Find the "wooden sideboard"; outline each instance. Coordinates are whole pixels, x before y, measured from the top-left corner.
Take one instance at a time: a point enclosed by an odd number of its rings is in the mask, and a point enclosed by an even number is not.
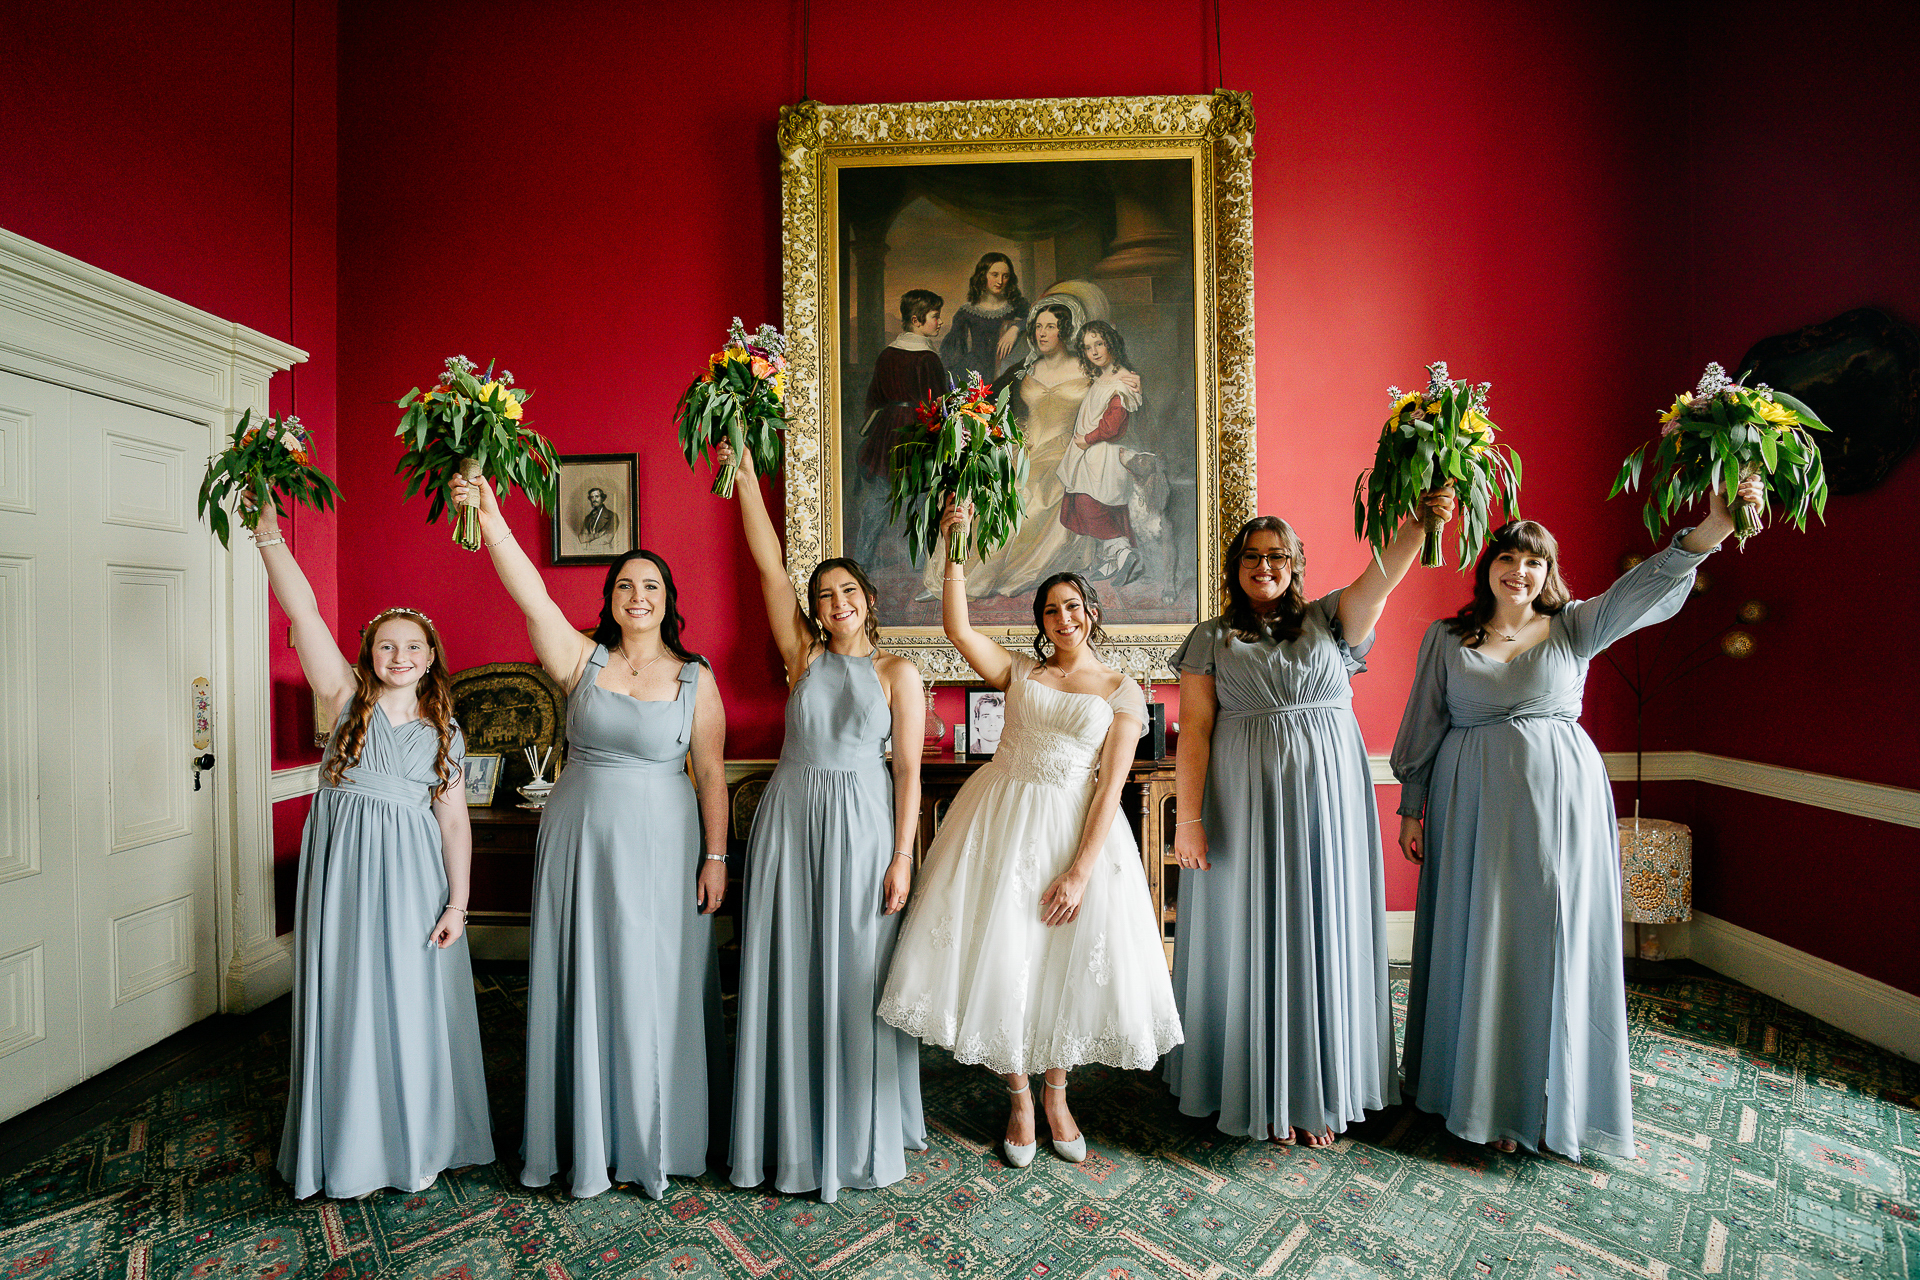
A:
[[[511,806],[469,808],[474,848],[471,908],[474,925],[525,925],[530,907],[532,861],[540,813]],[[1150,896],[1170,966],[1177,918],[1178,872],[1172,853],[1174,818],[1174,760],[1133,761],[1120,803],[1141,850]],[[767,763],[729,767],[731,877],[735,887],[722,910],[724,936],[739,936],[730,919],[741,898],[737,886],[744,869],[744,852],[753,814],[773,764]],[[978,755],[958,761],[949,753],[923,758],[921,811],[915,855],[923,858],[952,801],[966,780],[990,758]]]

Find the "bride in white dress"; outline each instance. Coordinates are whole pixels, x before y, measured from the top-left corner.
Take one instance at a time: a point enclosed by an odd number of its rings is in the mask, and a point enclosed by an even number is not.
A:
[[[946,563],[942,621],[947,636],[985,682],[1007,693],[1004,731],[997,754],[962,787],[928,852],[921,887],[902,926],[878,1016],[909,1034],[1002,1075],[1013,1098],[1003,1148],[1016,1168],[1030,1163],[1038,1144],[1029,1072],[1045,1072],[1045,1110],[1055,1149],[1065,1160],[1084,1160],[1086,1145],[1066,1102],[1067,1069],[1086,1062],[1145,1071],[1183,1037],[1137,844],[1117,805],[1147,714],[1138,684],[1100,662],[1092,646],[1102,638],[1097,597],[1076,573],[1054,574],[1034,599],[1042,661],[1011,652],[978,632],[969,623],[963,564]],[[942,526],[950,531],[959,518],[950,508]]]

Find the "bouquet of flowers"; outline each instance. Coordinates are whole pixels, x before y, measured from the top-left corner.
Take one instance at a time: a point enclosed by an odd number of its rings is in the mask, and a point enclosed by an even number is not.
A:
[[[1828,491],[1820,451],[1809,432],[1829,430],[1809,407],[1793,397],[1759,383],[1751,388],[1728,378],[1722,365],[1710,363],[1693,393],[1681,393],[1670,408],[1659,416],[1661,435],[1632,452],[1624,462],[1608,497],[1638,486],[1644,465],[1650,460],[1654,470],[1642,519],[1656,541],[1664,524],[1684,506],[1704,493],[1717,490],[1732,499],[1741,480],[1764,473],[1769,493],[1780,502],[1794,526],[1804,531],[1809,508],[1823,519]],[[1734,501],[1735,538],[1741,545],[1761,528],[1762,509],[1747,503]]]
[[[683,392],[674,411],[681,447],[690,467],[722,441],[730,445],[733,459],[718,471],[711,492],[731,498],[739,461],[750,452],[758,474],[775,474],[781,463],[787,340],[775,327],[764,325],[748,336],[739,317],[734,317],[724,347],[710,356],[707,369]]]
[[[279,513],[286,513],[281,495],[316,510],[329,508],[338,497],[338,485],[309,462],[310,436],[297,417],[264,418],[255,426],[249,408],[234,429],[231,446],[210,461],[198,495],[198,515],[207,519],[224,547],[228,544],[230,526],[226,508],[231,497],[245,529],[256,529],[264,504],[271,500]]]
[[[1440,490],[1456,492],[1460,521],[1458,545],[1462,567],[1471,563],[1490,530],[1492,501],[1496,492],[1509,518],[1516,514],[1521,480],[1521,458],[1509,446],[1495,445],[1494,426],[1485,414],[1490,383],[1473,384],[1449,378],[1445,362],[1429,365],[1430,382],[1423,392],[1402,392],[1397,386],[1387,389],[1392,408],[1382,430],[1372,468],[1357,476],[1354,494],[1355,530],[1371,544],[1377,562],[1403,520],[1418,513],[1427,530],[1420,561],[1426,567],[1444,565],[1443,524],[1422,502],[1427,493]]]
[[[926,396],[915,410],[920,431],[909,431],[889,456],[891,520],[906,512],[909,554],[916,564],[921,554],[931,557],[938,549],[942,511],[946,497],[973,505],[973,520],[960,524],[949,543],[949,560],[960,563],[971,553],[983,558],[1006,544],[1019,527],[1023,512],[1019,487],[1028,475],[1023,435],[1008,406],[1011,387],[1005,388],[995,398],[975,371],[966,387],[953,386],[943,397]]]
[[[523,405],[532,392],[514,387],[511,372],[503,371],[495,378],[491,362],[483,374],[462,355],[449,358],[436,384],[423,394],[418,386],[394,403],[405,410],[395,434],[409,444],[395,471],[408,478],[407,497],[423,489],[433,496],[427,522],[436,522],[449,504],[450,481],[457,475],[474,484],[484,481],[503,494],[510,485],[519,487],[543,512],[551,509],[555,496],[557,461],[551,442],[522,424]],[[467,550],[481,547],[478,505],[465,505],[455,513],[453,540]]]

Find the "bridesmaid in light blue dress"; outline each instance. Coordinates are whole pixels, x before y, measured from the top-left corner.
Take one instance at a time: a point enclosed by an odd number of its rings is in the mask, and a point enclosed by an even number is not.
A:
[[[597,1196],[618,1179],[659,1200],[673,1177],[698,1177],[707,1170],[711,1065],[723,1056],[716,954],[710,919],[725,894],[724,712],[711,670],[683,645],[674,579],[662,557],[644,550],[626,552],[608,567],[599,622],[590,641],[577,632],[548,596],[538,571],[514,539],[488,486],[477,486],[483,536],[504,585],[525,614],[536,654],[545,670],[568,689],[568,760],[542,814],[537,844],[530,940],[526,1096],[522,1184],[540,1187],[561,1176],[575,1197]],[[475,491],[456,483],[456,500]]]
[[[1351,706],[1350,676],[1361,671],[1386,599],[1414,562],[1424,531],[1413,519],[1350,586],[1309,602],[1303,588],[1305,550],[1287,522],[1264,515],[1244,524],[1228,548],[1222,577],[1228,612],[1195,628],[1173,659],[1181,674],[1175,854],[1182,868],[1173,981],[1187,1040],[1166,1058],[1164,1074],[1185,1115],[1218,1114],[1218,1129],[1231,1135],[1323,1146],[1369,1110],[1399,1103],[1387,975],[1382,847],[1366,747]],[[1444,519],[1452,516],[1453,496],[1437,493],[1428,502]]]
[[[387,609],[367,623],[355,664],[345,661],[269,508],[254,533],[274,595],[288,616],[301,666],[318,699],[335,710],[335,725],[303,835],[296,901],[291,1073],[278,1170],[301,1200],[320,1192],[332,1198],[358,1197],[382,1188],[422,1191],[445,1169],[492,1162],[494,1157],[465,925],[471,846],[462,775],[464,743],[452,716],[450,670],[431,621],[412,609]]]
[[[789,688],[782,753],[755,815],[747,856],[731,1162],[732,1183],[748,1188],[769,1180],[783,1193],[815,1192],[832,1203],[842,1189],[885,1186],[906,1176],[905,1152],[926,1147],[916,1041],[878,1019],[876,1010],[909,888],[919,807],[919,765],[925,713],[919,674],[905,659],[878,650],[873,587],[855,561],[825,560],[811,574],[806,613],[798,607],[750,457],[743,458],[737,485],[746,540],[758,570],[772,635],[786,667]],[[894,745],[891,776],[883,753],[889,735]]]
[[[1402,1072],[1404,1090],[1420,1109],[1439,1114],[1456,1136],[1503,1150],[1550,1148],[1578,1162],[1587,1152],[1634,1157],[1620,922],[1619,849],[1614,807],[1604,762],[1578,721],[1588,663],[1617,639],[1672,616],[1687,599],[1698,564],[1733,530],[1725,503],[1716,492],[1707,518],[1592,599],[1572,602],[1557,570],[1557,544],[1542,526],[1523,520],[1497,529],[1475,568],[1475,600],[1427,631],[1391,763],[1402,788],[1400,845],[1411,860],[1422,863]],[[1741,497],[1761,498],[1758,479],[1742,484]]]

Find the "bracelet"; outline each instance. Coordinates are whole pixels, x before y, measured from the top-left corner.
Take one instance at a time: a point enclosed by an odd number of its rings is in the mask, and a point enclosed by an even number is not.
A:
[[[448,911],[457,911],[462,915],[463,923],[467,921],[470,914],[467,908],[456,906],[450,903],[443,908],[443,914]]]
[[[280,545],[284,543],[284,537],[280,535],[276,535],[269,539],[261,539],[257,537],[253,539],[255,547],[261,549],[274,545]]]
[[[505,542],[513,539],[515,535],[513,531],[509,530],[504,536],[492,542],[483,542],[483,546],[490,548],[500,545]]]
[[[949,582],[964,583],[965,579],[964,574],[957,576],[943,574],[943,582]]]
[[[718,861],[724,863],[729,860],[729,855],[708,853],[704,855],[704,860],[711,861]]]
[[[896,860],[900,858],[911,858],[913,855],[911,851],[905,850],[894,851],[892,857]]]
[[[1190,820],[1180,821],[1175,824],[1176,829],[1181,826],[1188,825],[1204,821],[1201,819],[1194,819]]]

